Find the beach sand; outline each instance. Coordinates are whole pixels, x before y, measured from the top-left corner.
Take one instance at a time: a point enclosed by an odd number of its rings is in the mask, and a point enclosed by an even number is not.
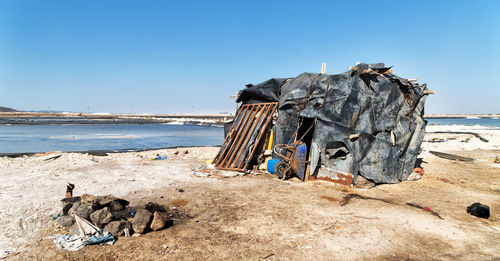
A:
[[[374,186],[368,184],[348,187],[322,181],[302,182],[296,179],[282,181],[269,174],[247,174],[209,170],[204,172],[205,161],[216,156],[218,147],[198,147],[152,151],[110,154],[105,156],[55,152],[26,157],[0,159],[0,257],[9,255],[9,259],[85,260],[96,259],[139,260],[190,259],[219,260],[223,259],[314,260],[433,259],[488,260],[500,258],[500,164],[493,162],[500,153],[500,129],[477,126],[428,126],[426,131],[473,131],[490,141],[484,142],[470,134],[426,134],[421,155],[425,172],[421,180]],[[194,217],[177,222],[171,228],[134,237],[122,237],[113,246],[88,246],[77,252],[60,251],[51,241],[43,238],[64,232],[49,217],[59,213],[67,182],[76,184],[74,194],[114,195],[129,200],[133,206],[151,201],[177,207]],[[481,219],[468,214],[465,208],[475,202],[489,205],[491,213],[490,219]],[[429,153],[430,149],[475,158],[472,162],[454,161],[440,158]],[[439,214],[440,218],[427,211],[409,206],[407,202],[429,208]],[[156,154],[169,155],[167,160],[151,161]],[[63,155],[57,159],[45,160],[56,155]]]

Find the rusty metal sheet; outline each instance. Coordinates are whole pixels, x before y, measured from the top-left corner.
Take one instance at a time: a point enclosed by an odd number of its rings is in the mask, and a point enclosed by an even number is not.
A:
[[[272,117],[277,108],[278,102],[274,102],[272,103],[263,103],[242,105],[238,112],[233,124],[230,129],[213,163],[217,169],[233,170],[242,171],[246,170],[249,166],[250,161],[256,151],[258,146],[269,123],[272,119]]]
[[[334,165],[330,167],[323,165],[319,169],[317,174],[316,179],[323,180],[331,181],[335,183],[346,185],[351,185],[353,182],[353,175],[349,171],[352,165],[353,159],[353,155],[349,153],[344,157],[334,160]]]

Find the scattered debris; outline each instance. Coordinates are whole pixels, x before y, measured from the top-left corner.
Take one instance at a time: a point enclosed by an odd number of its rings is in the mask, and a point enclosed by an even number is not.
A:
[[[494,161],[494,163],[500,164],[500,158],[497,156]]]
[[[425,141],[431,143],[435,143],[448,142],[448,140],[447,139],[439,138],[432,138],[432,139]]]
[[[226,178],[240,176],[247,174],[244,172],[231,171],[227,170],[223,171],[215,169],[214,165],[212,164],[204,164],[192,169],[193,173],[191,174],[197,177],[211,177]]]
[[[421,168],[419,167],[417,167],[412,170],[414,171],[412,172],[417,173],[421,175],[424,175],[425,171]]]
[[[408,180],[411,181],[415,181],[420,180],[422,176],[421,174],[416,172],[412,172],[408,177],[407,181]]]
[[[465,157],[457,155],[440,152],[434,151],[428,151],[432,154],[439,157],[446,159],[453,160],[457,160],[469,162],[474,160],[473,158]]]
[[[376,198],[365,196],[360,195],[355,193],[353,193],[345,196],[344,197],[340,202],[340,206],[344,206],[348,204],[352,198],[356,198],[366,200],[375,200],[380,201],[391,204],[396,204],[388,200]]]
[[[331,202],[335,202],[338,201],[338,200],[332,197],[328,196],[321,196],[322,199],[325,199]]]
[[[87,220],[83,219],[76,215],[75,220],[78,227],[78,232],[72,235],[66,234],[63,235],[59,234],[52,238],[54,243],[58,248],[70,251],[78,251],[86,245],[98,244],[101,245],[108,244],[112,244],[117,240],[111,233],[102,230],[98,228],[93,225]]]
[[[68,184],[66,187],[66,198],[72,198],[73,196],[72,197],[73,193],[72,195],[73,189],[76,187],[74,186],[76,185],[69,183]]]
[[[273,253],[269,254],[264,257],[262,257],[262,259],[266,259],[275,255],[276,254]]]
[[[490,216],[490,211],[489,206],[481,204],[482,203],[477,202],[467,207],[467,213],[469,213],[469,214],[477,217],[482,218],[488,219]]]
[[[45,161],[54,160],[59,158],[63,155],[61,154],[59,155],[58,155],[46,158],[46,159],[43,160]]]
[[[7,258],[15,256],[20,254],[20,252],[12,252],[8,251],[4,251],[0,253],[0,259],[7,259]]]
[[[431,133],[448,134],[468,134],[473,135],[479,139],[484,142],[488,142],[490,141],[486,139],[481,136],[477,133],[473,132],[452,132],[440,131],[436,131],[434,132],[428,132],[426,133]]]
[[[443,219],[438,213],[434,211],[427,207],[423,207],[419,205],[411,203],[406,203],[406,205],[420,209],[424,210],[425,211],[429,212],[433,215],[439,218],[439,219]]]
[[[166,155],[161,156],[158,154],[153,158],[151,159],[154,160],[164,160],[168,159],[168,156]]]
[[[360,175],[358,175],[357,178],[356,183],[354,186],[355,188],[368,189],[374,188],[377,185],[373,181],[365,178]]]

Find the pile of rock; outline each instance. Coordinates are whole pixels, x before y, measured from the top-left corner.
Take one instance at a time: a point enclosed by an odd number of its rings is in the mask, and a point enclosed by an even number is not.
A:
[[[64,227],[69,227],[73,226],[70,231],[77,230],[74,216],[76,215],[89,221],[99,228],[109,232],[117,237],[130,235],[134,233],[142,234],[150,230],[158,230],[166,228],[173,225],[173,220],[177,220],[183,216],[176,208],[169,208],[165,206],[151,202],[147,203],[144,207],[130,207],[128,201],[111,196],[96,196],[84,194],[78,197],[65,198],[61,200],[63,206],[62,211],[55,221],[60,225]]]

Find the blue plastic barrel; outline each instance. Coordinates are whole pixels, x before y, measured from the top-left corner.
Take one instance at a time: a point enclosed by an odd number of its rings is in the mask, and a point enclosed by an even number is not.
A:
[[[268,159],[267,170],[268,172],[272,174],[275,174],[274,168],[275,170],[275,165],[281,160],[277,159],[270,159],[269,161]]]

